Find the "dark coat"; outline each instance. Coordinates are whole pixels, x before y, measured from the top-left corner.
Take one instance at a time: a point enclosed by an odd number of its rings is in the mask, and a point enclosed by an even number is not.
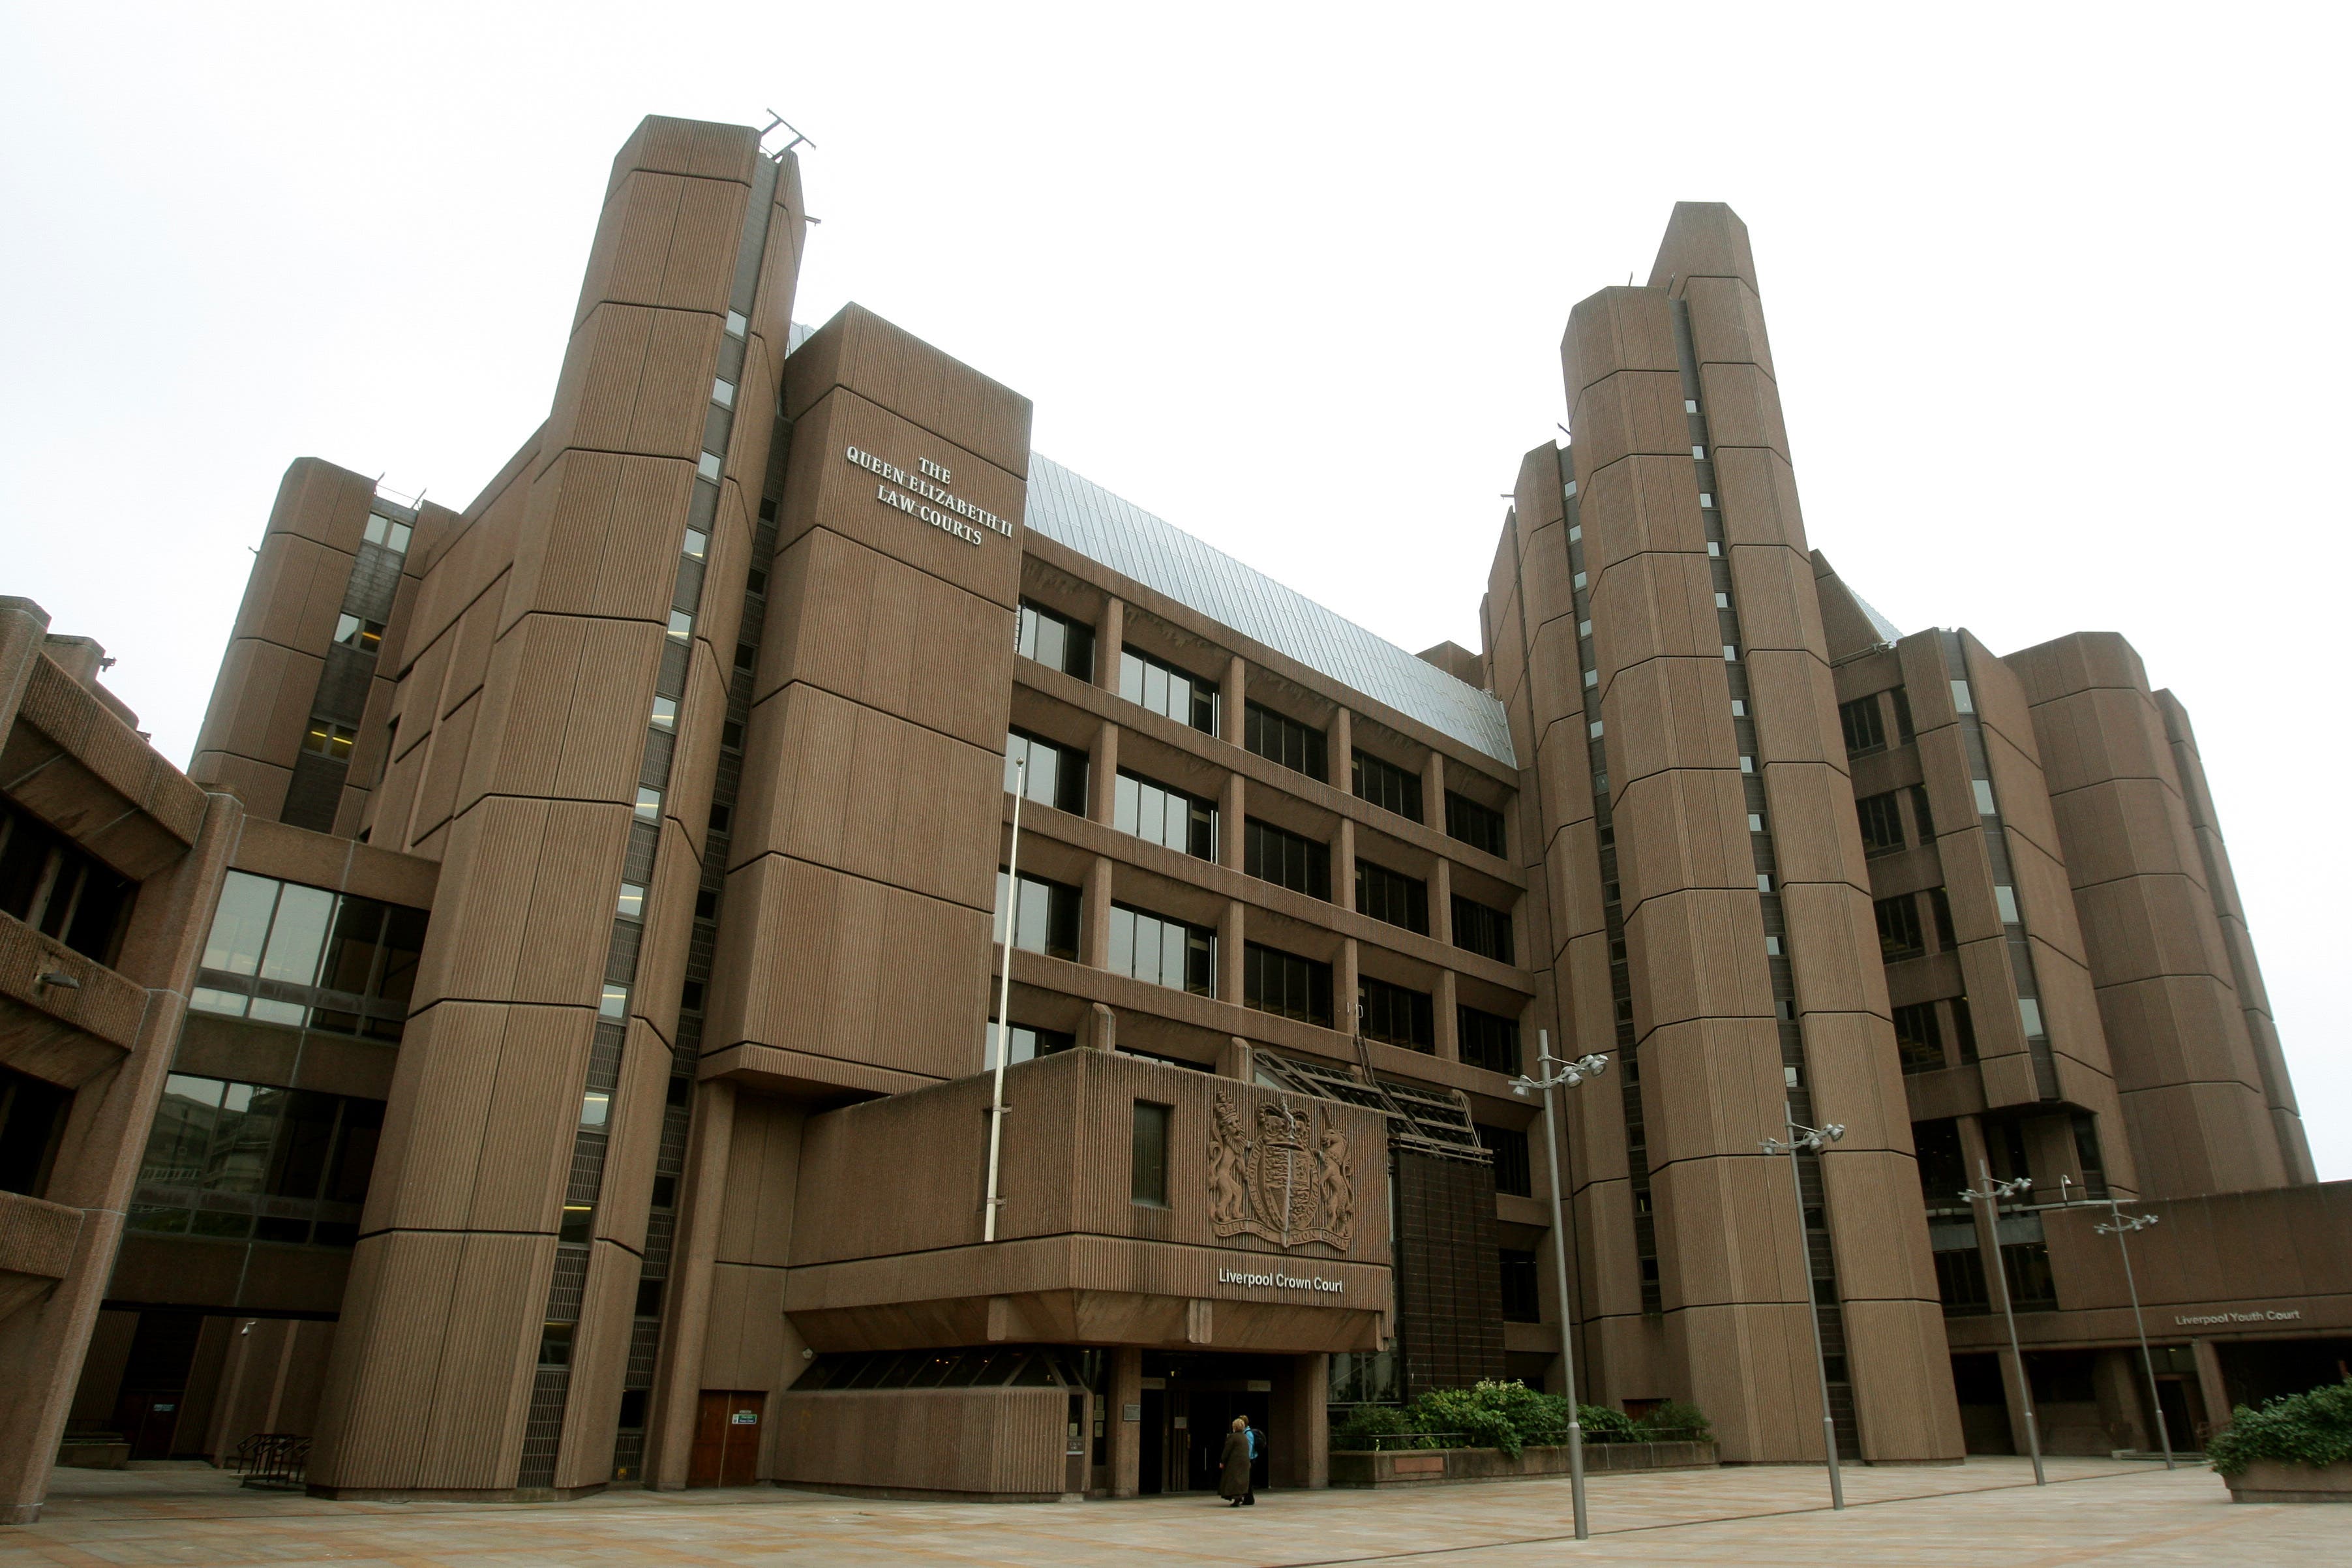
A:
[[[1251,1465],[1247,1436],[1243,1431],[1234,1430],[1227,1433],[1222,1453],[1219,1495],[1227,1500],[1241,1498],[1249,1491],[1251,1483],[1250,1472]]]

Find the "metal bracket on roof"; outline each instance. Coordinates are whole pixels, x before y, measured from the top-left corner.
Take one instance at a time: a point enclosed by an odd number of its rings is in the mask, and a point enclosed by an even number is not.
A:
[[[1492,1158],[1477,1138],[1466,1097],[1457,1090],[1391,1082],[1373,1072],[1367,1045],[1359,1031],[1352,1034],[1360,1065],[1354,1068],[1258,1050],[1253,1057],[1261,1086],[1371,1110],[1387,1120],[1393,1146],[1442,1158],[1488,1163]]]

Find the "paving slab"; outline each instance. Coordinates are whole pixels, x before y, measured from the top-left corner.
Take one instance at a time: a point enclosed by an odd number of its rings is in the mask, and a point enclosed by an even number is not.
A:
[[[2098,1459],[2052,1459],[2049,1488],[2035,1489],[2025,1460],[1979,1458],[1954,1467],[1847,1469],[1847,1510],[1832,1514],[1819,1468],[1761,1467],[1594,1477],[1589,1485],[1594,1539],[1574,1542],[1565,1479],[1465,1484],[1404,1490],[1266,1491],[1256,1508],[1233,1510],[1204,1495],[1059,1504],[964,1504],[866,1500],[765,1487],[660,1493],[625,1489],[561,1504],[342,1501],[252,1490],[203,1464],[146,1465],[121,1471],[60,1471],[42,1522],[0,1530],[0,1568],[234,1568],[244,1563],[285,1568],[520,1568],[689,1564],[738,1568],[940,1564],[961,1568],[1150,1563],[1160,1568],[1320,1568],[1321,1564],[1393,1563],[1463,1568],[1568,1563],[1815,1568],[1856,1564],[1971,1565],[2290,1564],[2302,1568],[2352,1562],[2352,1508],[2235,1504],[2210,1470]]]

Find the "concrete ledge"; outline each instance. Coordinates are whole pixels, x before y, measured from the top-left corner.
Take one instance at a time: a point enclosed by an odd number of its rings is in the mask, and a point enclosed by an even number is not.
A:
[[[1570,1449],[1564,1446],[1527,1447],[1516,1459],[1492,1448],[1412,1449],[1375,1452],[1334,1450],[1329,1457],[1329,1486],[1375,1488],[1564,1476],[1570,1473]],[[1717,1447],[1712,1441],[1586,1444],[1584,1451],[1586,1473],[1717,1468]]]
[[[2352,1461],[2318,1467],[2260,1460],[2250,1463],[2242,1476],[2223,1478],[2235,1503],[2352,1503]]]

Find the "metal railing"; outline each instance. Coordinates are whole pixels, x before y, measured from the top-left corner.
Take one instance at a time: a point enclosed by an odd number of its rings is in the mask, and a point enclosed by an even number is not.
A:
[[[260,1489],[303,1490],[306,1485],[307,1461],[312,1440],[307,1435],[254,1434],[240,1441],[226,1468],[243,1472],[242,1487]]]
[[[1384,1452],[1485,1447],[1464,1432],[1411,1432],[1349,1434],[1335,1432],[1331,1439],[1332,1451]],[[1700,1441],[1712,1440],[1710,1428],[1683,1427],[1643,1427],[1626,1432],[1600,1431],[1589,1426],[1583,1430],[1586,1446]],[[1557,1434],[1526,1439],[1526,1447],[1558,1447],[1566,1444],[1565,1430]]]

